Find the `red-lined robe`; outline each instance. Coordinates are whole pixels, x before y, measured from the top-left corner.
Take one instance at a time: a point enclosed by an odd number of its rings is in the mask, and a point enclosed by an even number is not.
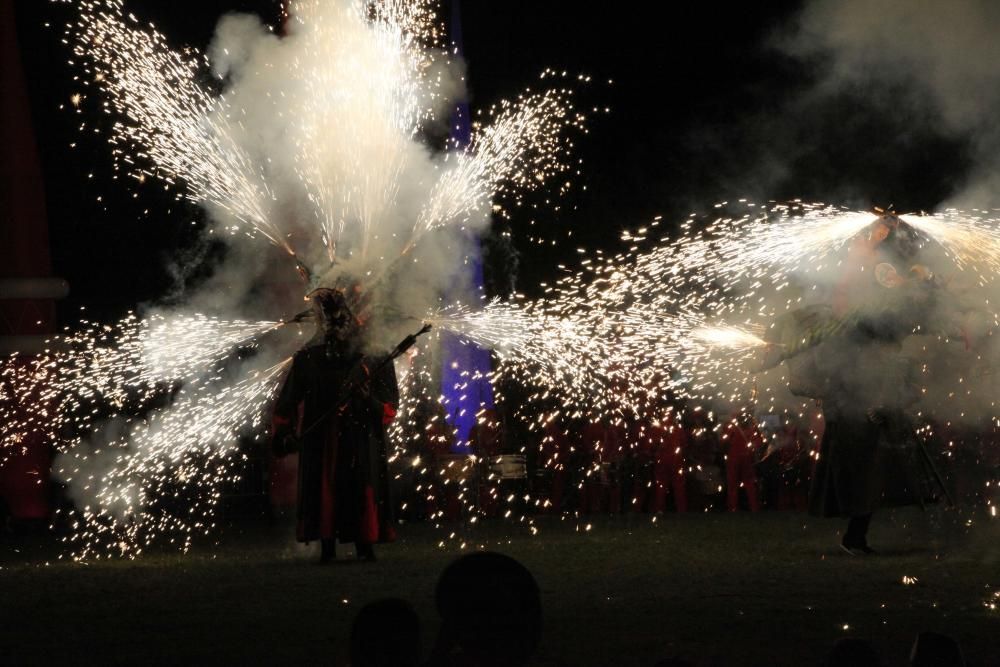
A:
[[[394,415],[398,401],[398,389],[393,362],[381,363],[384,358],[363,355],[346,346],[330,347],[321,342],[301,350],[295,355],[291,369],[276,403],[273,418],[275,452],[280,454],[285,435],[292,433],[299,436],[299,454],[297,504],[297,539],[304,542],[327,539],[369,544],[394,540],[394,510],[389,492],[388,445],[385,428]]]

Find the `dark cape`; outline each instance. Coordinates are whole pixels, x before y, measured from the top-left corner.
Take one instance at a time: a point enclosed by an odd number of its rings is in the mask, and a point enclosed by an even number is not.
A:
[[[280,456],[286,434],[298,434],[298,466],[297,539],[304,542],[336,538],[343,542],[375,543],[394,540],[394,511],[389,492],[388,443],[385,426],[394,414],[400,397],[393,362],[384,363],[385,357],[365,355],[349,346],[319,342],[297,352],[274,409],[274,447]]]
[[[809,494],[809,513],[815,516],[846,518],[870,514],[881,506],[900,506],[932,502],[943,489],[938,488],[922,460],[912,421],[903,411],[885,409],[874,411],[871,416],[859,413],[852,407],[845,410],[842,405],[824,403],[825,428]]]
[[[809,494],[809,513],[820,517],[847,517],[871,514],[880,505],[922,504],[933,497],[936,489],[921,458],[922,454],[908,410],[918,399],[919,385],[914,361],[901,354],[901,340],[913,332],[930,305],[908,294],[905,288],[838,317],[830,306],[817,305],[790,312],[781,318],[771,334],[788,369],[789,387],[794,394],[822,400],[825,428]]]

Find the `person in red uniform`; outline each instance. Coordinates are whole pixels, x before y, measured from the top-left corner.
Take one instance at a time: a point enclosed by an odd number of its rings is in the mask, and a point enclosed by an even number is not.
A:
[[[757,487],[757,477],[754,468],[757,453],[763,445],[763,438],[753,422],[753,416],[745,412],[735,414],[726,425],[722,437],[724,442],[728,445],[726,457],[727,499],[727,508],[731,513],[738,510],[739,489],[742,487],[746,493],[750,511],[755,512],[761,510]]]
[[[551,472],[551,485],[549,495],[548,511],[558,514],[562,511],[565,491],[569,475],[569,460],[571,452],[567,426],[559,416],[554,416],[547,421],[543,429],[543,435],[540,451],[540,464]]]
[[[686,487],[686,479],[684,475],[685,457],[684,453],[687,445],[687,438],[684,430],[675,418],[672,411],[668,409],[661,420],[652,422],[647,425],[643,439],[645,443],[643,448],[651,452],[653,460],[653,495],[652,512],[661,513],[666,510],[667,495],[672,494],[675,507],[678,512],[687,512],[688,506]]]
[[[446,489],[440,474],[446,464],[446,460],[453,450],[455,440],[454,430],[447,422],[445,410],[441,402],[428,400],[420,403],[414,419],[418,430],[415,439],[426,476],[421,484],[423,496],[425,518],[436,519],[442,506],[447,508],[449,504],[448,494],[452,489]]]
[[[503,452],[503,436],[502,421],[497,410],[492,408],[484,408],[477,415],[477,421],[470,433],[469,440],[470,450],[484,466],[479,486],[479,495],[478,500],[480,513],[487,517],[495,517],[499,512],[500,481],[495,472],[491,471],[491,466]]]
[[[299,451],[299,481],[297,493],[297,539],[302,542],[321,541],[321,563],[335,559],[336,540],[355,543],[358,559],[375,560],[374,543],[394,540],[393,509],[389,496],[388,445],[385,428],[394,414],[399,398],[393,362],[364,353],[361,346],[360,324],[352,314],[342,291],[322,288],[310,293],[317,330],[313,339],[297,353],[273,410],[272,448],[277,456]]]
[[[602,457],[607,438],[607,430],[604,424],[599,421],[591,420],[586,423],[581,431],[582,449],[582,461],[589,463],[582,484],[580,508],[583,513],[592,513],[603,510]]]

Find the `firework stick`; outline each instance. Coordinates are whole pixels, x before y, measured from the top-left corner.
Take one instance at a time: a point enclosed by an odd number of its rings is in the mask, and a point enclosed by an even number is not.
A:
[[[339,415],[345,410],[354,391],[364,388],[371,382],[371,378],[379,373],[416,343],[418,337],[430,331],[431,325],[426,323],[419,331],[406,337],[371,371],[366,373],[363,382],[348,382],[341,390],[336,403],[337,407],[325,413],[299,435],[300,439],[312,431],[329,417],[335,413]]]

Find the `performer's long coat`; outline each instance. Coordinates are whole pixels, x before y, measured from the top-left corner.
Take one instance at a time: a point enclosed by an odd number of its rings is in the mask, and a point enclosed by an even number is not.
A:
[[[879,452],[879,425],[869,420],[865,414],[854,414],[854,410],[845,413],[827,406],[824,410],[826,424],[809,496],[809,513],[819,516],[858,516],[872,513],[878,507],[885,472]]]
[[[846,517],[870,514],[882,503],[911,505],[931,496],[932,484],[917,460],[913,423],[906,415],[906,409],[916,401],[918,388],[914,365],[900,354],[900,341],[922,324],[927,328],[927,316],[933,309],[928,295],[918,287],[881,288],[872,280],[869,286],[854,285],[853,306],[803,308],[789,317],[797,323],[783,332],[786,338],[807,342],[805,348],[787,345],[790,385],[794,393],[823,400],[825,427],[809,496],[809,510],[813,515]]]
[[[825,408],[826,425],[810,491],[809,512],[818,516],[839,516],[846,517],[870,514],[880,505],[901,505],[922,503],[940,492],[919,459],[920,453],[914,441],[914,429],[911,421],[900,409],[875,413],[873,419],[852,409],[844,410],[840,405]]]
[[[321,343],[303,349],[297,353],[274,410],[275,433],[292,432],[300,436],[298,479],[297,536],[300,541],[336,538],[344,542],[374,543],[393,539],[393,509],[389,493],[389,479],[387,462],[388,444],[385,429],[398,403],[398,389],[393,363],[344,348],[338,350]],[[361,390],[366,384],[370,392]]]

